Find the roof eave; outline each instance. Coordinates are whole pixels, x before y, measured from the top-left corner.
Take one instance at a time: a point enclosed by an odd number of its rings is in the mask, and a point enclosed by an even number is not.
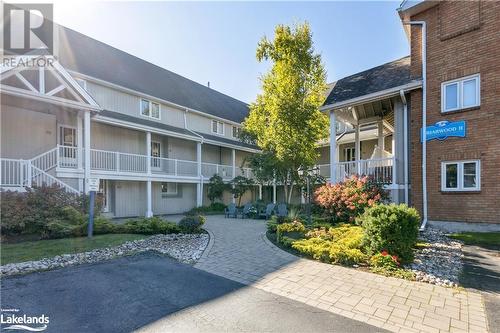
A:
[[[347,100],[322,106],[319,111],[325,112],[329,111],[343,108],[349,106],[354,106],[366,103],[385,98],[393,97],[399,95],[400,90],[408,91],[420,88],[422,85],[422,80],[414,80],[409,83],[372,93],[360,96]]]

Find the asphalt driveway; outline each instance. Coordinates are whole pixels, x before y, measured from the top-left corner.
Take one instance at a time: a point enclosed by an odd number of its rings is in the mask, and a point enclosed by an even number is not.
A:
[[[212,332],[228,331],[233,332],[250,331],[301,332],[305,331],[324,332],[384,332],[384,330],[283,297],[272,294],[192,267],[153,253],[145,253],[135,256],[121,258],[97,264],[72,267],[58,270],[1,279],[1,309],[20,309],[18,314],[37,315],[45,314],[50,320],[46,332],[126,332],[136,330],[147,332],[191,332],[195,331]]]

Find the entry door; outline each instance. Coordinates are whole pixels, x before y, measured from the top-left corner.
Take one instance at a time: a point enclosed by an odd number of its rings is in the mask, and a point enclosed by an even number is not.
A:
[[[351,147],[344,149],[344,160],[348,162],[356,160],[355,159],[355,148]]]
[[[59,125],[59,131],[58,135],[59,139],[59,144],[61,147],[59,152],[61,161],[61,165],[65,167],[77,167],[77,135],[76,128],[71,126],[63,125]]]
[[[160,169],[161,167],[161,159],[160,161],[161,153],[161,144],[160,142],[152,141],[151,144],[151,157],[152,155],[151,163],[151,167],[155,169]]]
[[[101,179],[100,181],[99,188],[99,194],[102,198],[102,212],[110,212],[110,194],[108,180]]]

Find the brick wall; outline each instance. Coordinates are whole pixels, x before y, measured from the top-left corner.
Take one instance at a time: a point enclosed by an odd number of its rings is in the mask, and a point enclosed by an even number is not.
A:
[[[452,121],[465,120],[467,124],[467,138],[449,138],[443,141],[427,141],[427,174],[428,220],[500,223],[500,19],[500,2],[489,1],[477,2],[460,2],[444,2],[413,16],[411,20],[423,20],[427,22],[427,124],[431,125],[438,121],[445,120]],[[441,82],[480,72],[481,79],[480,86],[480,107],[467,110],[441,114]],[[441,161],[481,159],[481,191],[477,193],[466,192],[460,193],[449,193],[441,192]],[[422,122],[421,90],[411,92],[410,128],[411,132],[410,145],[411,167],[410,174],[412,187],[411,194],[412,204],[422,211],[421,146],[419,135]],[[419,26],[413,26],[411,36],[411,68],[413,77],[421,77],[421,35]]]

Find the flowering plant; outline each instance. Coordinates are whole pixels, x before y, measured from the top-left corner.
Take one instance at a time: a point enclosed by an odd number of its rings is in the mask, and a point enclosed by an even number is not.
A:
[[[394,255],[390,255],[386,250],[384,250],[379,253],[371,257],[370,262],[372,267],[388,269],[389,270],[398,268],[400,266],[400,262],[398,256]]]
[[[335,222],[354,222],[355,218],[363,213],[367,207],[371,207],[378,203],[382,202],[388,198],[387,192],[383,189],[382,185],[375,182],[372,178],[365,176],[363,177],[354,176],[342,182],[335,184],[327,184],[320,187],[316,190],[314,196],[315,202],[329,212]]]

